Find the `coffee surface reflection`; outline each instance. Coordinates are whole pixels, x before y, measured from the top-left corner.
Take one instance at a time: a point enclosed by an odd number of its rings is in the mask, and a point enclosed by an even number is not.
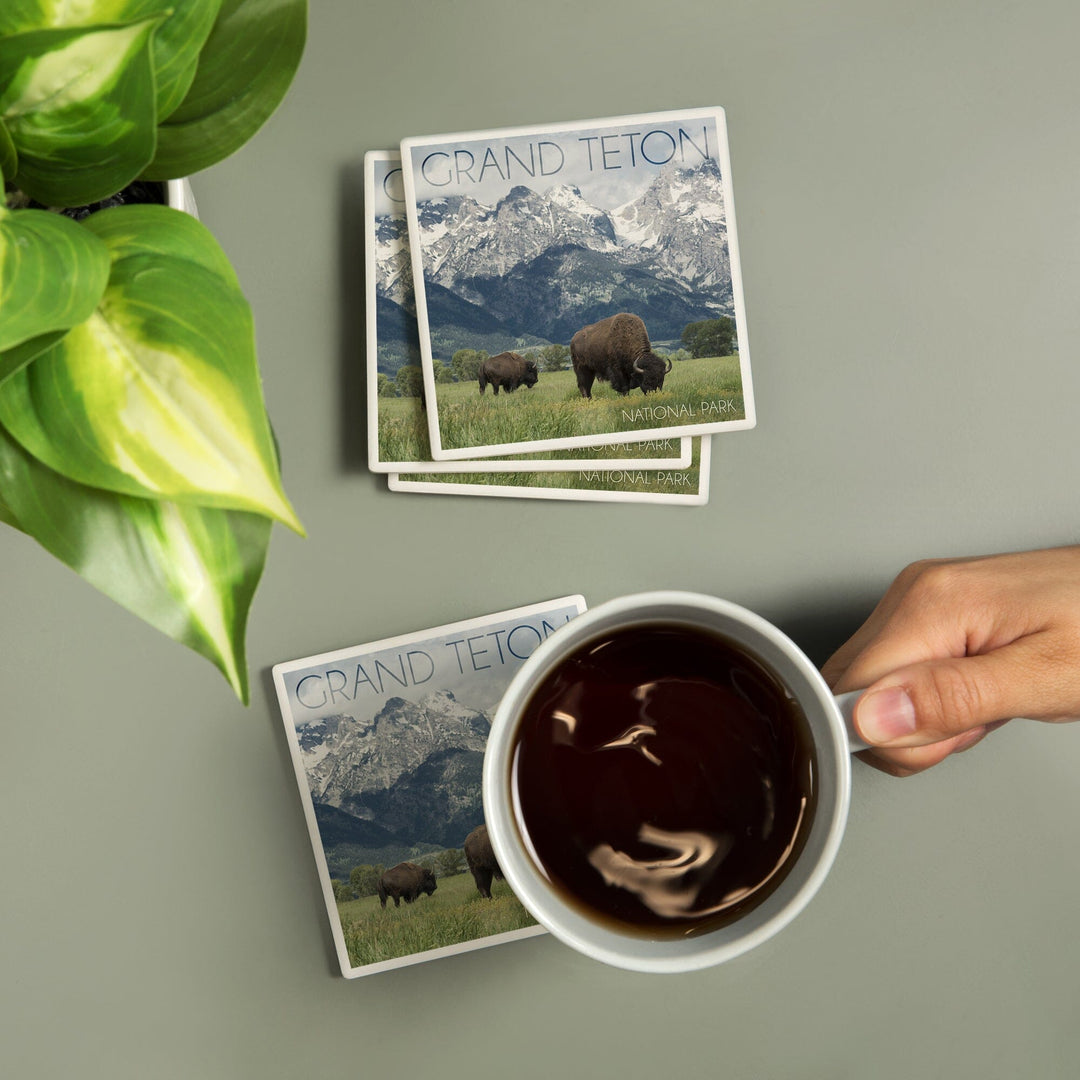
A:
[[[753,656],[720,636],[689,625],[657,622],[618,630],[584,644],[548,674],[529,699],[517,731],[511,778],[517,825],[537,866],[569,900],[593,918],[626,932],[668,937],[703,932],[728,924],[756,906],[778,886],[803,847],[814,814],[814,753],[806,717],[786,688]]]

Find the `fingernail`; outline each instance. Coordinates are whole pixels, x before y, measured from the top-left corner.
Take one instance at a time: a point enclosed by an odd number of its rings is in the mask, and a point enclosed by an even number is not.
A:
[[[865,740],[870,743],[887,743],[911,734],[916,730],[916,716],[912,701],[903,687],[889,687],[869,694],[858,702],[856,717],[859,730]]]

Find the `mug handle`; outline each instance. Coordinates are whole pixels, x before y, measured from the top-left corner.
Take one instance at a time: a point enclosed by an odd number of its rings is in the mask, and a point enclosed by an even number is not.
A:
[[[833,696],[843,720],[851,754],[859,751],[869,749],[870,745],[861,739],[856,730],[853,719],[854,707],[857,699],[865,692],[861,689]]]

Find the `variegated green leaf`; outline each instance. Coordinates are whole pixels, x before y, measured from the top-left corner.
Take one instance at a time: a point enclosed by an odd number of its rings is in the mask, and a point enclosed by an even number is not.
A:
[[[5,502],[2,489],[0,489],[0,522],[20,530],[17,520],[14,515],[14,513]]]
[[[158,255],[164,260],[176,260],[193,263],[224,279],[230,287],[239,290],[240,284],[232,264],[209,230],[190,214],[157,205],[133,204],[93,214],[84,220],[83,225],[105,242],[113,264],[136,255]]]
[[[32,29],[40,29],[50,25],[46,12],[49,0],[7,0],[0,8],[0,35],[10,35]]]
[[[150,50],[153,33],[160,20],[156,17],[123,26],[32,31],[0,38],[0,116],[18,153],[18,170],[13,179],[22,190],[45,205],[75,206],[93,203],[119,191],[135,178],[154,157],[156,138],[153,71]]]
[[[196,76],[185,100],[159,128],[156,158],[143,175],[150,180],[184,176],[223,160],[250,139],[276,109],[291,84],[302,55],[306,38],[307,0],[224,0],[216,23],[202,51]]]
[[[59,330],[34,337],[12,348],[0,353],[0,385],[7,378],[18,371],[36,357],[52,347],[65,336],[68,330]]]
[[[20,528],[102,592],[155,627],[209,659],[221,670],[245,705],[249,698],[245,645],[246,621],[268,548],[271,522],[262,516],[138,498],[99,491],[65,479],[34,460],[0,429],[0,519]]]
[[[17,170],[18,162],[17,151],[4,123],[0,119],[0,203],[3,203],[3,176],[14,176]]]
[[[55,346],[0,384],[0,421],[25,449],[54,470],[78,482],[127,494],[258,512],[304,532],[283,491],[259,382],[251,312],[241,292],[230,279],[207,268],[220,258],[211,233],[189,217],[165,207],[118,207],[89,217],[83,225],[96,229],[114,254],[110,281],[97,311]],[[162,253],[177,240],[167,234],[178,225],[194,240],[189,256]],[[125,217],[142,218],[143,250],[124,224]]]
[[[0,35],[55,28],[84,28],[96,26],[126,24],[151,16],[166,16],[153,39],[152,57],[155,74],[156,108],[158,121],[171,113],[184,98],[194,76],[200,51],[212,27],[222,0],[78,0],[4,0],[0,10]]]
[[[104,293],[110,270],[109,254],[105,243],[95,234],[63,215],[31,209],[9,211],[0,206],[0,353],[33,338],[68,328],[90,317]],[[5,359],[0,355],[0,381],[5,377]]]

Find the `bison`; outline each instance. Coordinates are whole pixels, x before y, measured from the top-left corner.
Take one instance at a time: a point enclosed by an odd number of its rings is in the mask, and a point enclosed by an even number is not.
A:
[[[653,353],[645,325],[640,317],[624,311],[585,327],[573,335],[570,344],[571,358],[581,396],[589,399],[595,378],[609,382],[614,390],[622,396],[639,386],[643,393],[662,389],[666,374],[670,372],[672,364]]]
[[[491,384],[494,395],[498,395],[500,387],[510,393],[523,384],[530,389],[538,380],[538,370],[535,360],[525,358],[514,352],[502,352],[483,361],[478,371],[479,391],[484,394],[487,384]]]
[[[381,875],[377,884],[377,891],[381,905],[385,909],[388,896],[394,899],[395,908],[400,906],[400,899],[404,899],[407,904],[411,904],[423,892],[430,896],[437,889],[437,883],[432,871],[411,862],[403,862],[387,870]]]
[[[491,879],[503,880],[503,876],[490,843],[486,826],[482,824],[470,832],[464,843],[464,851],[469,868],[481,897],[491,899]]]

